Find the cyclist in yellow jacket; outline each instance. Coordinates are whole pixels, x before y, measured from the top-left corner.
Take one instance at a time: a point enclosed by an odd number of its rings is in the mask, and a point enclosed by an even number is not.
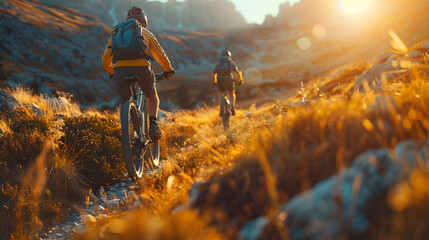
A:
[[[174,71],[166,54],[154,35],[150,31],[146,29],[147,23],[147,17],[145,13],[141,8],[133,7],[128,11],[127,20],[132,21],[136,19],[141,25],[137,32],[139,42],[133,44],[140,44],[134,46],[144,46],[144,51],[136,51],[141,55],[129,54],[115,55],[115,44],[112,45],[116,38],[115,31],[118,32],[118,25],[109,40],[102,57],[103,62],[103,66],[105,70],[113,80],[117,82],[119,94],[122,102],[128,101],[131,95],[129,86],[124,77],[135,75],[139,77],[138,83],[147,99],[147,109],[150,121],[149,133],[151,138],[156,141],[160,139],[162,135],[157,124],[157,119],[159,107],[159,100],[155,85],[155,77],[151,67],[149,52],[150,51],[155,59],[164,69],[163,76],[167,78],[174,75]]]

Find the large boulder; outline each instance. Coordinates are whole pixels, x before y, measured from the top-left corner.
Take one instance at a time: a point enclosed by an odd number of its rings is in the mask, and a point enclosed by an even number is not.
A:
[[[71,106],[70,102],[65,98],[63,97],[50,97],[48,100],[50,104],[53,111],[57,113],[60,112],[64,112],[68,110]]]
[[[402,56],[396,53],[390,52],[386,52],[379,56],[374,60],[372,68],[365,72],[360,75],[355,81],[355,85],[357,89],[361,92],[367,92],[375,90],[378,91],[382,91],[383,81],[392,81],[399,77],[408,70],[401,68],[400,63]]]
[[[408,54],[408,56],[409,58],[417,61],[423,62],[426,60],[424,59],[426,54],[429,54],[429,41],[422,44],[419,49],[413,50]]]
[[[408,178],[413,168],[421,164],[422,159],[428,159],[428,154],[426,150],[429,146],[429,140],[418,144],[410,140],[399,143],[394,149],[369,150],[357,157],[350,168],[334,176],[315,185],[312,190],[307,191],[291,199],[288,203],[284,204],[274,221],[279,221],[288,226],[292,239],[338,239],[345,234],[365,232],[370,226],[364,210],[368,203],[373,199],[379,196],[387,189],[400,181]],[[270,222],[267,217],[261,217],[248,223],[240,230],[245,239],[260,239],[263,230]]]
[[[424,43],[423,43],[421,47],[420,46],[420,50],[422,50],[429,51],[429,41],[428,41]]]

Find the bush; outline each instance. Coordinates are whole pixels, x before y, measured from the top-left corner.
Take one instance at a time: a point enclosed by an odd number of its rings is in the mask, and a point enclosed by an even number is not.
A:
[[[73,159],[74,165],[79,173],[83,176],[92,187],[98,187],[113,184],[124,179],[124,175],[126,171],[123,159],[122,146],[120,140],[121,135],[119,123],[115,119],[104,117],[96,117],[91,117],[65,118],[63,128],[64,136],[61,140],[60,148],[69,159]]]
[[[20,239],[32,237],[44,226],[49,226],[64,217],[64,208],[70,205],[73,200],[83,200],[89,191],[88,186],[97,187],[114,183],[123,180],[125,169],[122,158],[122,151],[119,124],[114,116],[102,117],[65,117],[64,120],[55,116],[49,111],[45,109],[41,116],[36,115],[30,107],[21,106],[12,111],[2,114],[0,138],[0,200],[2,204],[0,211],[1,218],[0,223],[1,239],[10,237]],[[33,95],[31,99],[38,100]],[[26,96],[25,92],[19,93]]]

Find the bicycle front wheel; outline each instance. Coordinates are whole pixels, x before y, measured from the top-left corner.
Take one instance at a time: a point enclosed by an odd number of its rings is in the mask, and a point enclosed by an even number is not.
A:
[[[124,103],[121,112],[121,126],[122,138],[121,138],[123,149],[126,168],[128,172],[130,178],[134,180],[141,178],[143,173],[143,159],[142,148],[143,150],[142,142],[140,141],[142,134],[142,120],[140,115],[135,105],[132,101],[128,101]]]

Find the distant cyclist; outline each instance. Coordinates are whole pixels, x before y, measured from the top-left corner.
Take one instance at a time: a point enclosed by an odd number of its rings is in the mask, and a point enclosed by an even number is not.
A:
[[[117,25],[111,35],[103,55],[103,65],[105,70],[118,85],[118,89],[122,104],[130,99],[131,94],[129,85],[123,77],[130,76],[135,76],[139,77],[138,83],[147,99],[147,109],[150,121],[149,134],[152,140],[157,141],[162,137],[157,121],[159,106],[159,99],[156,89],[154,72],[151,69],[149,60],[153,60],[150,56],[148,51],[149,49],[155,59],[164,68],[163,76],[167,78],[174,75],[174,71],[166,54],[155,37],[150,31],[146,29],[147,23],[147,16],[141,8],[133,7],[128,11],[127,20]]]
[[[237,79],[240,84],[244,83],[243,77],[236,64],[231,58],[232,55],[230,51],[225,50],[221,52],[221,56],[218,62],[215,67],[212,77],[213,84],[218,86],[219,93],[218,97],[218,101],[219,107],[221,104],[221,99],[225,92],[229,92],[229,97],[231,101],[231,114],[235,116],[235,104],[236,100],[235,89],[235,83],[236,83],[235,79]]]

